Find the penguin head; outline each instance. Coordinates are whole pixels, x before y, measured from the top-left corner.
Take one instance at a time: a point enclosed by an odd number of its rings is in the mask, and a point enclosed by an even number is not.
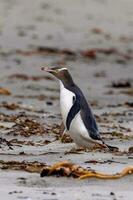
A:
[[[41,69],[55,76],[55,77],[61,81],[62,81],[62,83],[66,84],[70,84],[72,81],[73,83],[72,78],[67,68],[66,67],[62,67],[58,66],[59,67],[51,67],[53,68],[46,67],[42,67]]]

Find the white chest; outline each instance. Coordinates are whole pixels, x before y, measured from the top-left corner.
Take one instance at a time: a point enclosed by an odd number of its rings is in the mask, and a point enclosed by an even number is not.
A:
[[[60,104],[61,112],[64,124],[65,126],[67,116],[69,111],[73,104],[73,98],[75,95],[74,93],[66,89],[60,81]]]

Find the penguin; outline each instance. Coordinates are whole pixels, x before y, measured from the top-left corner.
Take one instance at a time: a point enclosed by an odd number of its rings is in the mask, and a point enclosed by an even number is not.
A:
[[[41,69],[53,75],[59,80],[60,86],[60,108],[63,121],[65,127],[65,131],[69,131],[69,133],[71,137],[77,145],[77,146],[85,148],[92,148],[97,144],[98,144],[103,147],[112,150],[117,147],[113,147],[106,144],[105,143],[101,137],[97,123],[92,110],[83,93],[79,87],[77,86],[73,80],[71,75],[66,67],[62,67],[58,66],[59,67],[51,67],[53,68],[46,67],[42,67]]]

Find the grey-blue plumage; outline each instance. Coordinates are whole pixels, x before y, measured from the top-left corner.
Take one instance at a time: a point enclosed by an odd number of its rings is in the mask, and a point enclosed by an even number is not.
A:
[[[48,67],[42,69],[54,75],[60,82],[60,101],[61,111],[63,122],[65,127],[69,132],[70,135],[73,139],[76,144],[80,146],[86,147],[88,148],[92,146],[96,143],[103,145],[104,147],[108,147],[111,150],[115,148],[108,145],[104,143],[101,137],[96,120],[93,113],[91,108],[82,92],[79,87],[75,84],[70,74],[67,69],[67,68],[62,67],[46,68]]]

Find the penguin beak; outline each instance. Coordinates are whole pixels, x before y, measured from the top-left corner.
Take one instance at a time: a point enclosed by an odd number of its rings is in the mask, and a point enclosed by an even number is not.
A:
[[[41,67],[41,70],[45,71],[49,73],[55,73],[55,70],[52,69],[47,67]]]

